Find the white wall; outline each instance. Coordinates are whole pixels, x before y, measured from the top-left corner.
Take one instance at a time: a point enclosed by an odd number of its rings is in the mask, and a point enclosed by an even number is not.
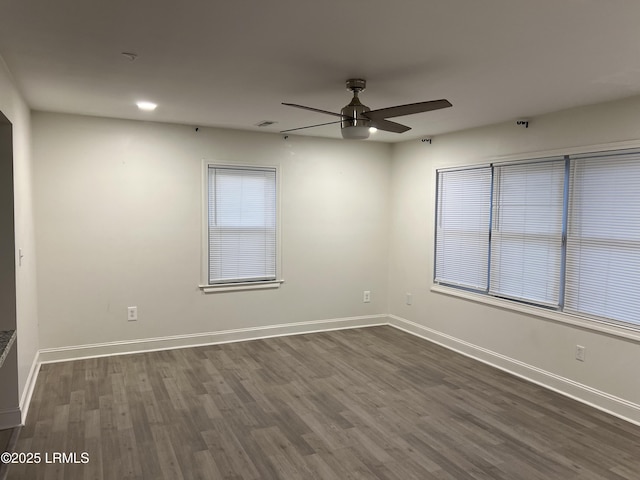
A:
[[[640,346],[639,342],[568,325],[431,291],[433,274],[435,187],[435,168],[482,163],[493,157],[605,143],[640,139],[640,97],[628,100],[569,110],[532,119],[528,129],[518,126],[513,122],[436,137],[431,145],[415,141],[394,145],[391,179],[391,227],[389,273],[389,310],[398,325],[456,349],[593,403],[640,422],[640,384],[637,373]],[[587,361],[583,363],[574,359],[575,344],[587,346]],[[406,292],[413,293],[413,306],[405,305]]]
[[[3,375],[10,369],[17,370],[18,394],[21,401],[26,401],[25,394],[31,370],[39,347],[38,338],[38,323],[36,273],[36,256],[32,194],[31,136],[30,113],[20,94],[14,86],[9,72],[0,57],[0,109],[13,125],[13,141],[15,225],[15,246],[23,250],[24,256],[22,266],[18,266],[16,256],[16,288],[17,330],[18,334],[17,347],[17,361],[13,367],[5,364]],[[2,395],[8,394],[3,385]]]
[[[390,145],[341,141],[290,136],[286,142],[281,135],[203,128],[197,133],[193,127],[36,112],[33,116],[37,227],[40,340],[43,349],[249,328],[297,322],[366,316],[386,312],[387,290],[388,218]],[[286,282],[277,290],[206,294],[199,290],[201,258],[201,180],[203,159],[280,165],[282,209],[282,275]],[[126,322],[126,308],[138,305],[139,322]],[[372,303],[362,303],[363,290],[372,290]]]
[[[640,382],[633,376],[640,353],[639,342],[503,308],[432,292],[435,168],[479,163],[498,156],[640,139],[640,98],[561,112],[533,119],[528,130],[510,123],[436,137],[432,146],[416,140],[392,146],[366,142],[349,142],[291,136],[287,142],[279,135],[204,128],[197,133],[191,127],[46,113],[33,113],[40,326],[41,347],[52,350],[83,345],[333,319],[391,314],[393,324],[559,390],[640,423]],[[286,283],[278,290],[203,295],[200,291],[201,159],[281,165],[283,273]],[[587,361],[581,364],[574,359],[575,344],[587,346]],[[126,322],[126,306],[138,305],[140,321]],[[362,290],[372,290],[372,303],[362,304]],[[406,291],[413,294],[413,306],[404,305]]]

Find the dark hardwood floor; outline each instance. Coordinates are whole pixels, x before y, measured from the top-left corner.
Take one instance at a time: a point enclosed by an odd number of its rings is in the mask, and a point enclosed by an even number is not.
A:
[[[9,452],[13,452],[17,438],[19,427],[11,429],[6,429],[0,430],[0,453]],[[0,458],[0,480],[5,480],[8,472],[9,465],[3,463]]]
[[[42,454],[41,464],[11,465],[8,479],[115,479],[242,479],[392,479],[396,480],[461,479],[630,479],[640,479],[640,427],[636,426],[390,327],[374,327],[177,350],[42,365],[26,423],[20,435],[16,451]],[[55,452],[76,453],[76,463],[50,462]],[[83,463],[82,451],[88,453],[88,463]]]
[[[0,452],[4,452],[8,446],[12,433],[13,429],[3,429],[5,430],[0,430]]]

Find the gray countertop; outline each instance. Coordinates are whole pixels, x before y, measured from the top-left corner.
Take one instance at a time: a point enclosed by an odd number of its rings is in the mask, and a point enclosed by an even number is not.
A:
[[[0,331],[0,367],[2,366],[9,351],[11,346],[15,340],[16,336],[16,330],[7,330],[5,331]]]

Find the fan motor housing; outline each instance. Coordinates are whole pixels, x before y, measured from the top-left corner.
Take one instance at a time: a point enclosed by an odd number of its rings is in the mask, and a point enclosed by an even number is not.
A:
[[[358,94],[366,89],[366,81],[362,79],[351,79],[346,82],[347,89],[353,92],[354,96],[350,103],[341,109],[341,114],[348,118],[343,119],[341,123],[341,132],[344,139],[367,139],[369,136],[369,129],[371,125],[371,120],[362,116],[363,113],[370,111],[370,108],[360,102]]]
[[[348,116],[353,118],[343,119],[341,123],[341,132],[344,139],[365,139],[369,137],[369,129],[371,125],[371,120],[362,117],[361,114],[370,110],[369,108],[363,105],[356,106],[348,105],[341,110],[342,115]]]

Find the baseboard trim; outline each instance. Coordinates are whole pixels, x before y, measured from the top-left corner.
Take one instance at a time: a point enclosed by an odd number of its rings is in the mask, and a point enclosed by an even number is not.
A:
[[[393,315],[388,315],[390,326],[419,337],[486,364],[551,390],[632,423],[640,426],[640,405],[634,403],[588,386],[509,357],[478,346],[400,317]]]
[[[4,410],[0,411],[0,430],[12,428],[21,425],[21,412],[20,408],[13,408],[15,409]]]
[[[384,314],[376,315],[350,317],[283,324],[221,331],[132,340],[43,349],[39,351],[39,364],[51,363],[88,358],[137,353],[152,351],[176,349],[276,337],[364,327],[388,325],[388,316]]]
[[[20,402],[21,417],[21,425],[25,425],[31,400],[35,387],[41,364],[39,351],[37,351],[31,366]]]

